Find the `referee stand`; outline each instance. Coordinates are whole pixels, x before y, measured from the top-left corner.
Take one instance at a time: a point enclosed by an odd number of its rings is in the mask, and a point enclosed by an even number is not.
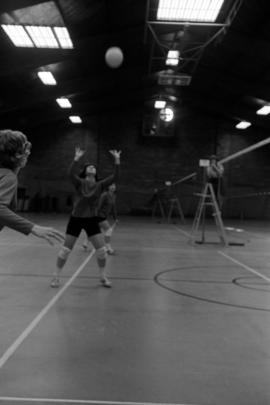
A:
[[[202,193],[194,194],[199,196],[200,198],[193,223],[189,241],[193,244],[196,242],[201,244],[205,243],[205,226],[206,208],[209,207],[211,208],[212,215],[215,221],[216,229],[218,235],[222,244],[227,247],[229,245],[221,214],[216,198],[212,184],[207,182],[204,187]],[[202,232],[201,237],[201,241],[196,241],[195,239],[198,232],[201,227]]]

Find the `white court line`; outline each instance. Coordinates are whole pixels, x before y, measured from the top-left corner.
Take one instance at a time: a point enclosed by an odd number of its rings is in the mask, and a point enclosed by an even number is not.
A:
[[[0,401],[6,401],[35,402],[39,401],[44,402],[51,403],[55,402],[56,403],[64,403],[85,404],[89,404],[110,405],[196,405],[194,404],[178,404],[160,403],[144,402],[140,402],[118,401],[110,401],[92,400],[60,399],[37,398],[31,398],[9,397],[0,397]]]
[[[21,334],[5,352],[0,359],[0,369],[7,361],[14,353],[17,349],[23,342],[38,324],[51,308],[63,294],[73,281],[80,273],[84,267],[88,262],[91,258],[95,252],[94,249],[90,254],[84,261],[73,275],[64,285],[59,291],[49,302],[37,316],[33,320],[28,326]]]
[[[176,225],[172,224],[176,230],[188,237],[190,237],[190,233],[189,233],[185,231],[184,231]]]
[[[249,271],[254,274],[260,277],[266,281],[270,283],[270,278],[259,272],[244,264],[230,256],[221,251],[219,251],[217,252],[230,260],[235,263]]]

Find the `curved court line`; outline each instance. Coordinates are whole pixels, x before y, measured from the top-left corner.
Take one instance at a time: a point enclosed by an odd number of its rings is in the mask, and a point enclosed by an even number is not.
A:
[[[161,282],[160,278],[163,274],[170,273],[170,272],[182,270],[182,268],[175,268],[177,269],[172,269],[166,270],[159,272],[155,275],[153,279],[156,284],[160,287],[176,294],[193,299],[200,301],[211,303],[219,305],[237,308],[261,311],[270,312],[270,309],[264,308],[254,307],[245,305],[235,304],[227,302],[215,300],[210,298],[203,298],[203,297],[192,294],[186,293],[170,287],[165,284]],[[161,280],[163,281],[167,281],[169,280],[163,279]],[[229,283],[232,284],[232,282]]]
[[[217,252],[230,260],[235,263],[244,268],[250,272],[260,277],[269,283],[270,283],[270,278],[259,272],[246,265],[235,259],[229,255],[221,251],[219,251]]]
[[[233,279],[232,282],[236,285],[242,288],[248,289],[251,290],[261,291],[265,292],[270,293],[270,290],[262,288],[254,287],[254,284],[256,285],[256,284],[260,286],[266,284],[254,283],[254,282],[249,284],[245,284],[240,282],[239,280],[253,279],[256,278],[257,280],[257,277],[251,276],[247,277],[238,277]]]
[[[23,342],[38,324],[51,308],[63,294],[73,281],[80,273],[88,262],[92,257],[95,252],[94,249],[90,254],[79,267],[73,275],[43,309],[33,320],[28,326],[14,342],[5,352],[0,359],[0,369],[14,353],[17,349]]]
[[[60,399],[37,398],[31,398],[9,397],[0,397],[0,401],[14,401],[27,402],[40,402],[54,403],[52,402],[59,403],[63,403],[84,404],[88,404],[109,405],[196,405],[194,404],[179,404],[173,403],[175,404],[165,403],[141,402],[118,401],[112,401],[92,400]]]

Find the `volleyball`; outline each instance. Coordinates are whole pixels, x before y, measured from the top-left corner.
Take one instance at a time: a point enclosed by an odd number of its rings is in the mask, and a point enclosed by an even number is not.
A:
[[[123,60],[123,54],[122,50],[118,47],[111,47],[106,51],[105,56],[105,60],[108,66],[112,68],[117,68],[122,64]]]

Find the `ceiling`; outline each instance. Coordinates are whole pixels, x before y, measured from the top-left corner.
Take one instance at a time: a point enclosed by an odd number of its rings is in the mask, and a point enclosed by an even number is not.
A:
[[[256,115],[256,110],[270,101],[270,0],[226,0],[216,23],[211,25],[186,23],[177,24],[157,23],[156,16],[158,0],[59,0],[51,1],[29,0],[0,0],[0,23],[43,25],[66,25],[71,36],[75,48],[70,50],[16,48],[0,28],[0,114],[1,126],[34,127],[67,119],[71,112],[59,107],[55,100],[59,97],[68,97],[72,104],[72,114],[80,115],[84,122],[92,116],[118,110],[152,108],[154,98],[163,95],[176,107],[184,103],[234,121],[245,119],[262,128],[270,129],[270,117]],[[124,60],[119,68],[111,68],[106,64],[104,56],[110,46],[118,46],[123,50]],[[172,48],[180,51],[181,60],[179,66],[168,70],[165,64],[166,52]],[[50,70],[57,80],[57,86],[44,86],[36,74],[41,70]],[[191,82],[187,84],[182,76],[190,76]]]

